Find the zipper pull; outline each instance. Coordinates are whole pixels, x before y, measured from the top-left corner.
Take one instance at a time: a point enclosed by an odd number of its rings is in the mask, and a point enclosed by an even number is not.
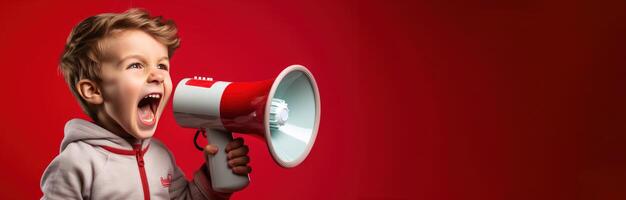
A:
[[[133,146],[134,152],[135,150],[136,157],[139,167],[144,167],[144,161],[141,146],[141,144],[134,144]]]

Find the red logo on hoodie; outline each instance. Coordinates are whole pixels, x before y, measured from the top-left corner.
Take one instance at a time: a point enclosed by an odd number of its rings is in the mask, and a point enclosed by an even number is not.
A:
[[[163,186],[164,187],[170,187],[171,182],[172,178],[172,174],[170,173],[168,173],[167,178],[161,177],[160,178],[161,183]]]

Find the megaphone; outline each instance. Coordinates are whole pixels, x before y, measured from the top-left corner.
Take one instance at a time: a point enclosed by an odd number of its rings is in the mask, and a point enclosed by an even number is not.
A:
[[[206,137],[209,143],[217,145],[220,150],[216,155],[207,157],[207,166],[209,170],[213,190],[220,192],[231,192],[239,190],[247,186],[249,182],[249,177],[234,174],[228,166],[226,154],[224,150],[227,143],[233,140],[231,132],[254,134],[264,138],[275,162],[282,167],[289,168],[297,166],[306,158],[314,144],[319,126],[320,114],[320,98],[318,89],[315,79],[308,69],[300,65],[291,65],[283,70],[276,78],[253,82],[234,82],[216,81],[211,78],[203,77],[185,78],[178,83],[173,99],[173,109],[176,122],[181,126],[206,131]]]

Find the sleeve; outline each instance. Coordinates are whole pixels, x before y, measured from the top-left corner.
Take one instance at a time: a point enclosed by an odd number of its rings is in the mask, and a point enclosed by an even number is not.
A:
[[[194,174],[192,181],[188,181],[178,166],[174,165],[174,171],[172,176],[172,180],[169,191],[171,199],[190,200],[194,200],[207,199],[214,200],[229,199],[231,194],[229,193],[223,193],[217,192],[212,190],[209,176],[208,176],[205,163]]]
[[[42,177],[41,184],[40,184],[43,195],[41,199],[86,199],[89,195],[87,194],[90,189],[89,181],[92,177],[91,170],[89,165],[81,165],[79,160],[76,160],[75,155],[72,155],[72,150],[68,151],[66,150],[57,156],[46,169]]]

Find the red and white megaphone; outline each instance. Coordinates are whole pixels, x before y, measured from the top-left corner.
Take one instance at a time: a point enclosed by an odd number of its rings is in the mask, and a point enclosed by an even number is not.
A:
[[[227,157],[223,150],[228,142],[233,141],[232,132],[256,134],[265,139],[272,156],[276,163],[283,167],[289,168],[297,166],[307,157],[315,141],[319,125],[320,115],[320,100],[318,88],[311,72],[302,65],[291,65],[285,69],[274,79],[252,82],[233,82],[215,81],[210,78],[201,77],[185,78],[178,83],[173,99],[173,109],[176,122],[183,127],[194,128],[206,131],[209,143],[218,146],[220,150],[216,155],[207,157],[207,166],[210,172],[213,190],[221,192],[231,192],[239,190],[248,185],[249,181],[248,176],[242,176],[232,173],[227,164]]]

